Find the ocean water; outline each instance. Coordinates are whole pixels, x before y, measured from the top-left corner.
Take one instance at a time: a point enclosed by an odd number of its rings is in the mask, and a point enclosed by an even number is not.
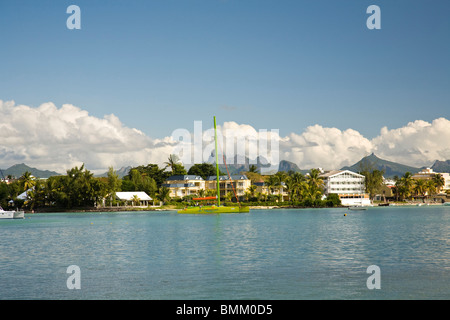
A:
[[[353,212],[342,209],[305,209],[253,210],[249,213],[232,215],[179,215],[175,212],[70,213],[32,214],[21,220],[0,220],[0,299],[240,299],[294,300],[303,299],[450,299],[450,207],[430,206],[426,207],[380,207],[361,212]],[[70,265],[78,265],[80,289],[68,289],[67,282],[72,274],[66,272]],[[373,275],[366,270],[373,264],[379,267],[378,280],[381,289],[369,289],[366,281]]]

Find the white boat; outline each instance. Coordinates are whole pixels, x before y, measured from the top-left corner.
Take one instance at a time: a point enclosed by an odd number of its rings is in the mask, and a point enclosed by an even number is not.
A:
[[[5,211],[1,206],[0,209],[0,219],[23,219],[24,217],[24,211]]]
[[[450,206],[450,202],[446,202],[442,204],[445,206]]]
[[[0,209],[0,219],[13,219],[14,217],[14,211],[5,211],[2,209]]]
[[[24,219],[24,211],[14,211],[13,216],[14,219]]]
[[[348,210],[367,210],[367,207],[362,205],[356,205],[348,207]]]

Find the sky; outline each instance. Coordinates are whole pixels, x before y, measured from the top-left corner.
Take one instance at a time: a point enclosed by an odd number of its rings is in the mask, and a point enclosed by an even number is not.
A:
[[[86,167],[100,171],[111,165],[116,167],[163,162],[173,150],[173,130],[182,129],[194,132],[194,121],[202,121],[205,130],[212,126],[212,117],[216,116],[220,128],[234,128],[235,132],[259,136],[261,130],[277,130],[281,159],[292,161],[302,168],[321,166],[332,169],[353,163],[372,152],[389,160],[417,166],[431,165],[436,160],[450,160],[450,32],[450,1],[400,0],[318,0],[220,0],[78,1],[23,1],[1,0],[0,6],[0,169],[21,162],[41,168],[63,172],[75,164],[86,163]],[[369,30],[365,22],[372,15],[365,12],[370,5],[380,6],[381,29]],[[71,14],[65,11],[73,3],[81,9],[81,29],[68,29],[66,23]]]

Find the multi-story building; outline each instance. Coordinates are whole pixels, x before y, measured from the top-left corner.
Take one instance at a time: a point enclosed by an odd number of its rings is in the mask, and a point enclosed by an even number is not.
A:
[[[438,189],[436,193],[442,192],[446,192],[444,191],[450,190],[450,174],[448,173],[442,173],[434,172],[432,168],[427,168],[413,175],[412,178],[418,180],[418,179],[429,180],[433,179],[434,177],[435,176],[439,174],[440,175],[444,178],[444,184],[439,191]]]
[[[205,180],[201,176],[195,175],[177,175],[168,178],[162,186],[166,187],[170,190],[170,194],[169,194],[171,198],[179,197],[183,197],[191,195],[196,195],[201,190],[205,190]]]
[[[231,178],[227,176],[219,176],[219,181],[220,197],[225,197],[230,191],[233,196],[235,191],[237,196],[238,197],[243,197],[245,193],[251,184],[251,180],[245,175],[232,175]],[[206,183],[206,189],[212,189],[217,190],[217,176],[208,176]],[[234,186],[234,191],[232,190]]]
[[[324,182],[324,194],[327,195],[333,193],[338,195],[341,201],[342,205],[370,205],[370,201],[369,197],[365,192],[365,178],[363,175],[347,170],[335,170],[322,173],[320,176]]]
[[[281,200],[284,201],[289,200],[289,195],[287,191],[286,190],[284,181],[283,183],[282,181],[281,186],[274,187],[272,188],[268,186],[266,182],[260,181],[262,182],[256,182],[253,184],[257,187],[256,188],[255,192],[258,193],[269,195],[277,195],[281,194],[282,196]]]

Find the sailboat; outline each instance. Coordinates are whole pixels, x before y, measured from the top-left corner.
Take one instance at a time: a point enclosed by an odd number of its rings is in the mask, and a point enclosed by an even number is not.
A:
[[[240,205],[236,206],[220,206],[220,190],[219,167],[218,157],[217,138],[216,119],[214,115],[215,148],[216,168],[216,196],[214,197],[193,198],[194,201],[211,200],[217,200],[217,205],[204,205],[190,207],[186,207],[177,211],[178,213],[183,214],[208,214],[231,213],[238,213],[249,212],[249,207]]]

